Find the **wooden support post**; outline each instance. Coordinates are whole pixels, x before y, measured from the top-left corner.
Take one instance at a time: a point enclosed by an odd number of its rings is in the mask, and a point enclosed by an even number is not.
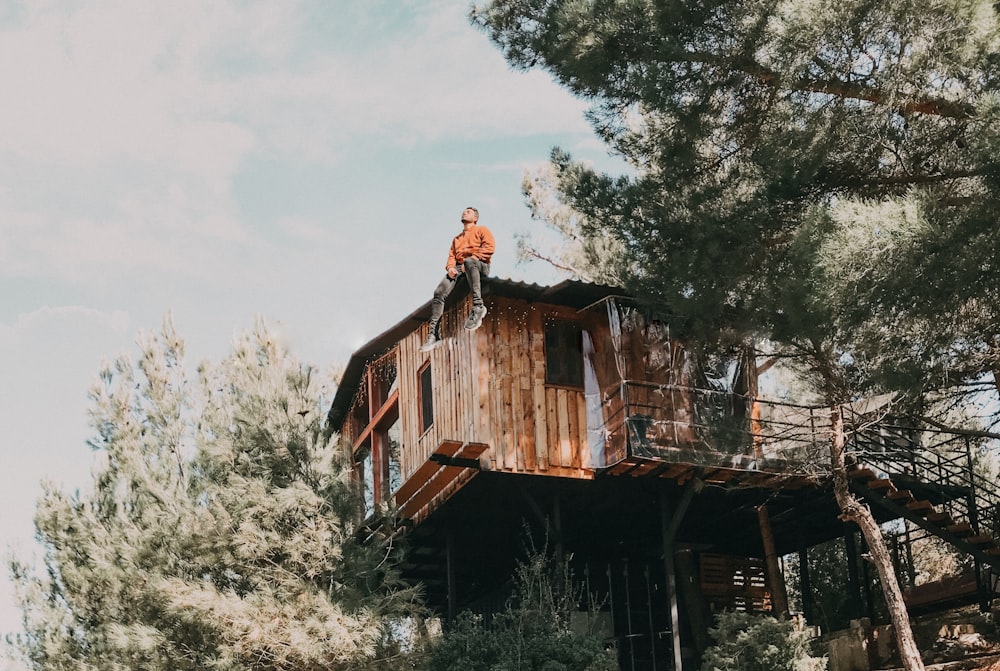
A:
[[[554,536],[556,560],[561,572],[564,567],[564,549],[562,529],[560,497],[555,493],[553,503],[553,514],[552,531]]]
[[[860,564],[861,574],[861,581],[860,583],[865,606],[865,616],[871,620],[875,620],[874,595],[872,585],[871,575],[869,567],[869,561],[871,556],[866,539],[861,535],[861,560]]]
[[[646,599],[648,622],[648,627],[650,642],[650,648],[652,667],[652,671],[657,671],[656,644],[657,637],[654,620],[651,581],[649,568],[648,564],[644,566],[644,575],[646,591]]]
[[[861,598],[861,590],[858,566],[858,555],[853,526],[846,526],[844,537],[848,566],[849,596],[851,619],[860,619],[862,613]]]
[[[456,616],[457,603],[455,570],[454,547],[454,535],[452,529],[446,530],[446,574],[447,596],[447,613],[449,622],[453,622]]]
[[[674,556],[675,571],[677,578],[679,597],[685,603],[685,610],[686,620],[690,625],[688,629],[691,635],[691,642],[700,656],[711,643],[708,630],[712,623],[711,614],[701,588],[699,577],[699,569],[695,554],[690,548],[680,548],[675,551]]]
[[[970,490],[966,500],[969,521],[974,533],[978,535],[980,531],[979,511],[974,483],[974,465],[971,452],[970,437],[966,435],[965,442],[968,476],[970,484]],[[976,578],[976,586],[980,612],[987,613],[991,611],[991,603],[992,591],[989,572],[984,572],[983,564],[979,558],[974,557],[974,570]]]
[[[773,532],[766,504],[757,507],[758,518],[761,536],[764,548],[769,590],[771,594],[772,612],[775,616],[785,618],[789,616],[787,593],[783,576],[780,569]]]
[[[798,553],[799,559],[799,571],[801,595],[802,601],[803,615],[807,624],[815,624],[814,619],[814,603],[812,593],[809,567],[808,556],[808,550],[803,544],[799,549]]]
[[[663,552],[667,592],[670,610],[674,671],[683,671],[683,663],[681,645],[679,609],[677,594],[677,584],[674,554],[675,550],[674,539],[693,496],[700,492],[704,484],[696,475],[686,484],[676,508],[671,512],[665,489],[659,490]]]
[[[904,547],[906,555],[906,568],[908,581],[907,585],[912,586],[916,583],[916,572],[912,550],[911,526],[909,520],[904,519],[905,539]]]
[[[674,545],[673,538],[670,532],[670,514],[669,505],[665,492],[661,490],[660,495],[663,553],[665,569],[667,593],[670,612],[674,671],[683,671],[683,661],[681,651],[680,624],[676,577],[674,561]]]

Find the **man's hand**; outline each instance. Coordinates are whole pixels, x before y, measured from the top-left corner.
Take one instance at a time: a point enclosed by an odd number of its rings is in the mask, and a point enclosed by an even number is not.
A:
[[[447,273],[450,279],[451,278],[455,278],[459,273],[458,269],[455,267],[450,267],[452,268],[448,268]]]

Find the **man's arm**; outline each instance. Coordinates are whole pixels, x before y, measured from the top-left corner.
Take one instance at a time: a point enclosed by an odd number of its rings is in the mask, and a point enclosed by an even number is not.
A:
[[[489,262],[495,250],[495,241],[494,237],[489,229],[485,227],[477,227],[480,235],[480,242],[478,251],[476,255],[485,262]]]
[[[455,277],[458,272],[456,266],[457,262],[455,250],[455,242],[453,241],[449,247],[449,253],[445,268],[449,277]]]

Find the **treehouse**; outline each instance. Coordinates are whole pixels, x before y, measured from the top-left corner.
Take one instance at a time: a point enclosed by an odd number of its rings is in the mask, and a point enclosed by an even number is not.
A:
[[[409,540],[405,575],[424,584],[429,603],[448,618],[465,608],[486,612],[501,608],[509,593],[512,573],[527,544],[542,543],[569,563],[591,602],[591,626],[601,629],[631,668],[689,668],[706,643],[712,612],[725,608],[751,610],[787,609],[777,558],[798,554],[805,615],[811,611],[807,548],[842,537],[853,546],[854,530],[840,520],[829,477],[830,409],[775,403],[755,397],[753,361],[732,361],[707,371],[672,333],[671,319],[653,316],[615,288],[568,281],[548,287],[490,278],[483,289],[489,314],[476,332],[462,328],[472,300],[462,284],[449,298],[441,325],[442,342],[428,353],[419,349],[427,334],[429,302],[359,349],[349,360],[329,413],[330,425],[350,443],[369,512],[391,510]],[[1000,501],[984,483],[952,483],[919,470],[914,432],[871,421],[879,404],[872,402],[846,408],[851,431],[852,488],[869,502],[879,521],[907,519],[976,553],[975,599],[988,599],[993,592],[988,583],[996,548],[969,516]],[[864,611],[860,576],[851,575],[859,617]],[[965,517],[942,509],[964,500]],[[930,522],[932,512],[948,516]]]

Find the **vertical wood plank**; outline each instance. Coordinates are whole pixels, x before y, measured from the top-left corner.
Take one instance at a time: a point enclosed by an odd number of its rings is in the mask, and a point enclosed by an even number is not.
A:
[[[515,460],[514,466],[517,471],[524,471],[525,467],[524,445],[521,437],[524,431],[524,420],[522,412],[521,389],[521,383],[525,376],[529,374],[523,365],[523,329],[519,328],[519,323],[521,319],[521,307],[513,305],[509,302],[505,302],[503,315],[506,326],[505,334],[506,338],[506,346],[510,363],[510,374],[505,384],[510,388],[510,402],[505,410],[508,415]]]
[[[409,478],[415,469],[413,465],[414,457],[413,451],[417,448],[416,422],[412,413],[416,409],[417,398],[414,387],[414,382],[416,375],[416,359],[413,344],[414,339],[422,332],[419,330],[404,338],[400,345],[400,358],[397,372],[400,388],[400,468],[403,481]]]
[[[501,433],[504,452],[504,468],[512,471],[517,469],[517,462],[514,415],[513,410],[516,351],[511,332],[510,310],[504,309],[498,322],[499,343],[494,351],[503,351],[503,367],[497,371],[497,383],[494,388],[500,387],[499,391],[500,401],[497,418],[500,424],[498,428]]]
[[[497,437],[490,428],[494,425],[489,403],[491,396],[491,382],[493,371],[490,361],[489,343],[486,332],[482,328],[476,331],[467,332],[470,343],[470,352],[474,360],[474,369],[478,379],[477,389],[478,397],[475,404],[478,409],[479,417],[475,425],[477,429],[475,440],[490,445],[494,452],[492,456],[494,460],[499,458],[497,443]],[[472,310],[471,295],[467,302],[466,310]]]
[[[558,433],[559,438],[558,443],[558,463],[562,466],[569,466],[572,460],[570,438],[569,415],[569,392],[564,389],[558,389],[557,395]]]
[[[542,313],[534,306],[530,306],[528,318],[529,334],[531,341],[532,382],[533,416],[535,421],[534,444],[537,467],[540,471],[546,470],[549,464],[547,427],[548,423],[546,402],[543,327]]]
[[[518,387],[519,405],[515,407],[515,411],[520,420],[517,436],[519,461],[519,467],[524,471],[530,472],[535,470],[537,465],[536,456],[534,450],[534,439],[535,425],[532,409],[533,405],[532,388],[533,372],[531,358],[531,334],[528,324],[528,314],[523,305],[519,307],[517,321],[519,368],[520,373],[515,383]]]
[[[546,430],[546,441],[548,464],[555,466],[560,465],[560,446],[558,404],[557,390],[553,388],[545,388]]]

